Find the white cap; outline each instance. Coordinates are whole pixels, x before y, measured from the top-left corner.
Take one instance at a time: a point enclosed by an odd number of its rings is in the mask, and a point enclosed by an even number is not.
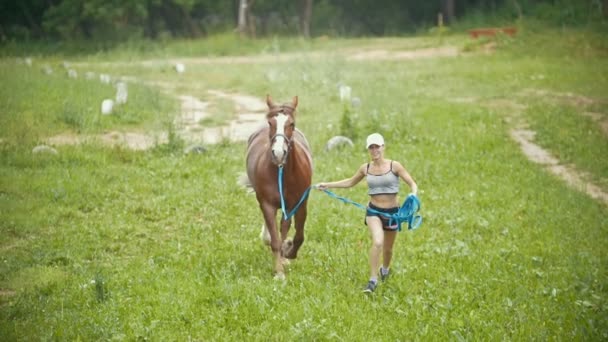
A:
[[[373,133],[368,136],[367,139],[366,147],[369,148],[370,146],[375,144],[376,145],[380,146],[384,145],[384,140],[382,136],[378,133]]]

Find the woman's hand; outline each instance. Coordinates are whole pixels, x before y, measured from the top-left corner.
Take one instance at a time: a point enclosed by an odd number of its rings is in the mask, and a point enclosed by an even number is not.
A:
[[[324,191],[324,190],[328,189],[327,183],[318,183],[313,187],[320,191]]]

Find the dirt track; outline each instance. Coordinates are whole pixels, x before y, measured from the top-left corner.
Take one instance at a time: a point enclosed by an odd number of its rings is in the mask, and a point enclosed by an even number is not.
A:
[[[495,100],[488,106],[507,108],[511,114],[506,118],[512,123],[512,127],[509,133],[511,138],[518,143],[522,151],[526,156],[531,161],[542,166],[551,173],[560,178],[572,187],[587,194],[591,197],[601,201],[608,205],[608,193],[604,191],[601,187],[591,182],[587,176],[573,165],[564,164],[549,152],[534,142],[536,134],[536,132],[530,129],[528,124],[522,116],[525,106],[513,100]],[[571,103],[578,104],[584,103],[588,105],[595,101],[585,97],[568,94],[552,93],[544,91],[527,89],[524,93],[542,94],[546,98],[550,98],[556,101],[567,101]],[[602,131],[606,132],[605,128],[608,123],[607,119],[600,115],[598,115],[593,119],[602,127]],[[582,115],[588,115],[586,112]]]

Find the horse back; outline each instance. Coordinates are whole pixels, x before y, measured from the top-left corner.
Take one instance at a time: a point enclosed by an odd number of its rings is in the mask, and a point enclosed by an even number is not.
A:
[[[304,153],[307,161],[310,166],[310,172],[312,176],[312,170],[314,169],[313,164],[312,154],[309,143],[308,142],[303,132],[296,128],[294,132],[293,139],[295,144],[299,144],[298,145]]]

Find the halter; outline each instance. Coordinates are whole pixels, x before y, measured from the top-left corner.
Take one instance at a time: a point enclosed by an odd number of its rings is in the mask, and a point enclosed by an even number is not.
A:
[[[277,137],[281,136],[286,140],[288,147],[288,151],[291,147],[291,145],[292,139],[290,139],[284,134],[276,134],[274,135],[273,135],[270,141],[272,146],[272,144]]]

